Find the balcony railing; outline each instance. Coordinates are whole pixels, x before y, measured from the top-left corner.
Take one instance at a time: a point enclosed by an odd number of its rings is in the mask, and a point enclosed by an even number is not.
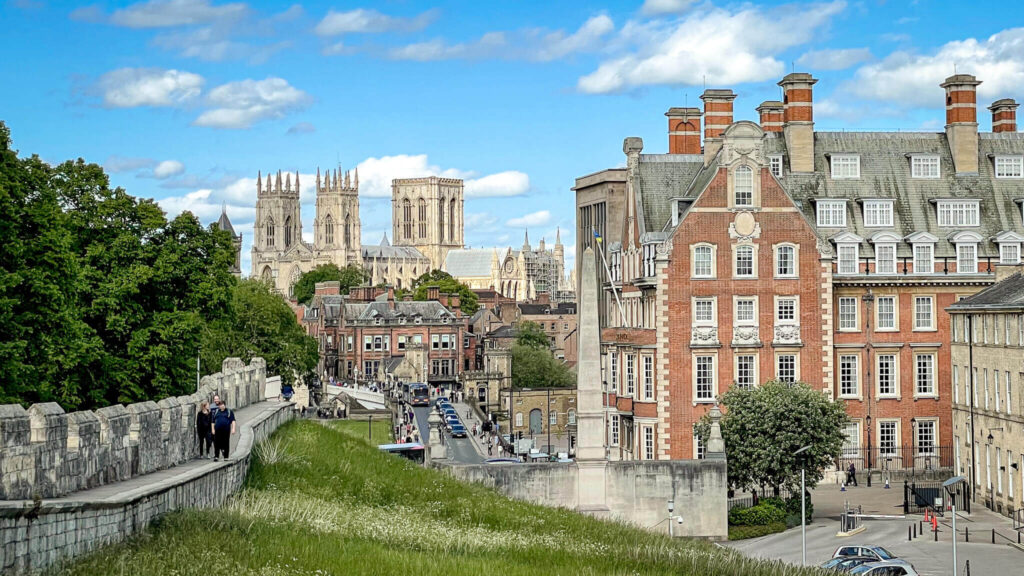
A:
[[[852,462],[858,470],[884,470],[922,472],[950,468],[954,466],[954,451],[952,446],[913,445],[909,446],[843,448],[837,461],[837,465],[841,471],[847,470]]]
[[[914,259],[911,255],[896,258],[894,273],[877,273],[876,258],[872,257],[859,257],[858,262],[858,269],[856,273],[844,273],[839,271],[839,265],[838,260],[834,266],[834,272],[837,277],[872,276],[927,276],[950,275],[995,275],[995,265],[999,263],[999,257],[993,256],[979,257],[976,262],[977,272],[959,272],[951,268],[951,264],[956,265],[958,258],[954,256],[934,257],[933,262],[933,271],[929,272],[914,271]],[[936,264],[941,264],[941,270],[937,270]]]

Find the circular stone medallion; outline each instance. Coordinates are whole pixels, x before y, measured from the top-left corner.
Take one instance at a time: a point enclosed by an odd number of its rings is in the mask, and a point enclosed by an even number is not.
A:
[[[754,232],[756,223],[753,214],[749,212],[738,212],[735,218],[734,225],[737,233],[742,236],[749,236]]]

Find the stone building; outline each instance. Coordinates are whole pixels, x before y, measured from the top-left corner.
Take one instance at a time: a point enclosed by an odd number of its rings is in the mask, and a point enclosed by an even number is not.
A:
[[[551,341],[552,352],[556,358],[565,362],[571,366],[576,364],[577,344],[577,310],[575,302],[566,302],[555,305],[548,303],[519,303],[517,325],[528,321],[538,324]]]
[[[409,289],[419,276],[431,270],[430,260],[414,247],[408,246],[391,246],[386,233],[378,246],[362,246],[362,253],[363,265],[369,274],[371,285],[389,284],[397,289]]]
[[[989,288],[954,303],[946,308],[950,315],[953,412],[952,442],[957,473],[969,479],[975,502],[999,513],[1020,518],[1024,496],[1024,368],[1024,279],[1018,266],[1001,266],[998,273],[1002,280]]]
[[[564,247],[561,242],[560,232],[556,232],[555,246],[549,250],[543,237],[535,250],[529,243],[528,233],[524,233],[524,243],[518,251],[509,247],[501,250],[493,249],[455,249],[448,251],[443,270],[475,290],[494,289],[498,294],[515,301],[532,301],[544,294],[551,302],[570,302],[575,300],[575,291],[571,277],[567,277],[564,268]]]
[[[621,222],[617,220],[614,225],[609,226],[609,213],[618,219],[625,213],[624,205],[626,193],[627,174],[625,168],[612,168],[577,178],[573,190],[576,195],[576,254],[582,254],[585,249],[589,247],[598,251],[598,261],[597,270],[599,286],[604,286],[610,279],[602,261],[607,261],[607,247],[622,243],[622,229]],[[607,326],[606,313],[610,305],[606,303],[599,307],[601,326]],[[577,260],[575,276],[575,286],[581,286],[579,274],[580,266]],[[613,294],[606,292],[603,297],[611,299]],[[601,239],[600,243],[595,236],[595,231]]]
[[[231,268],[231,273],[237,277],[241,277],[241,258],[242,234],[236,234],[234,229],[227,215],[226,205],[222,207],[222,213],[216,224],[220,230],[227,231],[232,236],[232,243],[235,253],[235,258],[233,266]]]
[[[292,288],[303,273],[323,264],[333,263],[342,268],[350,264],[361,265],[359,204],[358,193],[358,171],[353,175],[340,171],[328,172],[323,181],[318,168],[316,180],[316,211],[312,244],[303,240],[300,201],[300,178],[296,171],[294,185],[289,174],[283,178],[280,170],[273,179],[268,175],[265,187],[260,173],[257,182],[257,200],[252,253],[252,275],[272,282],[277,292],[290,297]]]
[[[430,269],[441,269],[448,252],[453,249],[460,249],[464,246],[463,183],[461,179],[443,178],[433,176],[424,178],[398,179],[392,180],[392,235],[394,247],[414,247],[430,261]]]
[[[530,438],[534,440],[534,445],[545,452],[549,444],[548,435],[550,431],[550,444],[555,452],[561,451],[566,452],[574,445],[577,421],[577,392],[574,388],[515,389],[508,391],[500,399],[503,410],[507,411],[511,401],[512,424],[511,429],[514,434],[522,433],[522,438]]]
[[[942,84],[947,102],[946,132],[814,132],[812,91],[816,78],[796,72],[780,81],[786,104],[766,102],[758,108],[762,122],[734,121],[731,90],[706,90],[703,108],[674,108],[668,111],[669,154],[644,154],[640,138],[625,139],[625,197],[619,212],[604,204],[604,243],[610,274],[598,272],[604,287],[603,373],[607,388],[607,442],[622,459],[637,458],[639,437],[655,431],[658,459],[699,458],[703,451],[693,437],[693,425],[729,386],[755,386],[770,379],[803,380],[845,405],[852,420],[843,456],[864,468],[878,468],[880,462],[909,467],[924,447],[935,452],[934,466],[952,466],[951,380],[948,317],[941,312],[958,298],[993,284],[998,262],[1019,262],[1024,229],[1019,199],[1024,191],[1024,142],[1012,122],[1015,103],[1002,100],[993,105],[993,133],[977,132],[974,77],[957,74]],[[595,222],[599,188],[618,189],[618,175],[607,171],[577,179],[577,217]],[[578,242],[591,231],[579,231]]]

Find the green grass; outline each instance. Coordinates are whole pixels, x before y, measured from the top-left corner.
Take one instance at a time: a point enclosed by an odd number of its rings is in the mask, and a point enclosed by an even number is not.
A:
[[[383,453],[364,440],[366,423],[339,422],[326,425],[300,420],[286,425],[264,444],[277,443],[259,450],[243,490],[222,509],[173,513],[137,537],[50,572],[65,575],[128,575],[265,576],[311,574],[354,575],[375,574],[536,576],[550,574],[796,575],[822,572],[745,558],[737,553],[702,541],[676,540],[614,522],[596,520],[566,510],[543,507],[511,500],[483,486],[461,483],[444,474]]]
[[[337,426],[339,430],[344,430],[347,434],[367,440],[375,445],[393,443],[393,430],[391,424],[385,420],[376,419],[372,421],[372,439],[368,435],[370,426],[369,422],[363,421],[330,421],[332,426]]]

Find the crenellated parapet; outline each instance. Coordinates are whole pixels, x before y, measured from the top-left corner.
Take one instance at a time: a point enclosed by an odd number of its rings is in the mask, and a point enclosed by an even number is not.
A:
[[[247,365],[238,358],[225,359],[220,372],[201,378],[199,391],[194,394],[132,404],[108,406],[97,410],[67,413],[56,403],[35,404],[26,409],[18,405],[0,405],[0,500],[21,500],[62,497],[73,492],[123,480],[185,462],[196,456],[198,447],[195,436],[195,418],[201,403],[218,393],[230,408],[239,409],[261,400],[266,378],[266,362],[261,358],[255,358]]]

